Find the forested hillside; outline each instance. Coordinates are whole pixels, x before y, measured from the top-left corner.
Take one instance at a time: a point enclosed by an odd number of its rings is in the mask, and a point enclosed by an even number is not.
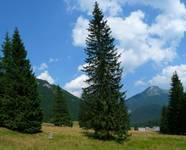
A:
[[[56,85],[52,85],[48,83],[49,82],[43,80],[37,79],[38,85],[38,89],[40,96],[41,102],[41,106],[43,110],[44,116],[44,121],[46,122],[50,122],[51,120],[52,111],[53,107],[54,91],[54,87],[55,89]],[[63,89],[62,89],[65,98],[67,102],[67,104],[69,108],[70,114],[72,118],[72,120],[76,120],[78,119],[79,111],[79,107],[80,99],[77,97],[71,94]]]
[[[168,90],[163,90],[156,86],[151,86],[142,92],[133,96],[134,97],[129,98],[126,103],[130,114],[131,125],[141,126],[145,126],[154,125],[158,124],[160,117],[161,111],[163,106],[168,104]]]

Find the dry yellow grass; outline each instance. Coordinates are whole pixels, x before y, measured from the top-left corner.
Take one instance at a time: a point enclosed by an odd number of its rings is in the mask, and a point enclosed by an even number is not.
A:
[[[121,144],[114,141],[105,141],[107,142],[92,139],[84,135],[84,130],[80,129],[77,124],[73,128],[63,127],[55,127],[49,124],[44,124],[42,130],[44,132],[40,133],[31,135],[27,134],[23,134],[5,129],[0,127],[0,150],[186,150],[186,136],[177,136],[163,135],[153,132],[140,132],[134,131],[130,132],[131,135],[128,140]],[[48,139],[48,133],[53,133],[53,139]]]

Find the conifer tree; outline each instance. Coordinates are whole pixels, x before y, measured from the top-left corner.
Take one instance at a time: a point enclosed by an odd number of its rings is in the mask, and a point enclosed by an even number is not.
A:
[[[172,80],[170,92],[170,98],[168,108],[168,112],[167,116],[168,122],[168,130],[170,134],[182,134],[183,126],[182,128],[183,122],[185,115],[182,110],[184,102],[184,93],[183,86],[176,72],[175,72],[172,77]]]
[[[186,93],[184,93],[184,100],[183,109],[182,107],[184,116],[183,119],[183,133],[186,134]]]
[[[80,104],[79,108],[80,106],[79,121],[79,126],[82,128],[88,128],[90,126],[88,121],[89,121],[88,111],[86,110],[90,110],[89,106],[91,106],[87,103],[89,102],[87,96],[85,89],[83,89],[83,92],[81,98]]]
[[[164,107],[162,111],[161,122],[160,124],[161,130],[159,130],[163,133],[174,134],[185,134],[186,132],[186,98],[184,92],[183,86],[176,72],[175,72],[172,77],[171,89],[170,90],[169,102],[168,107]]]
[[[125,139],[127,135],[128,125],[128,116],[127,111],[125,105],[125,93],[121,92],[122,86],[121,82],[122,70],[118,61],[121,56],[117,54],[117,50],[114,44],[114,40],[111,35],[111,31],[105,20],[101,10],[100,10],[96,1],[93,13],[93,17],[90,21],[88,30],[89,34],[86,41],[86,46],[85,53],[87,54],[86,63],[88,64],[84,69],[85,73],[87,74],[89,78],[87,81],[88,87],[84,89],[86,92],[86,99],[88,106],[87,110],[85,110],[86,114],[86,121],[88,125],[88,128],[92,128],[95,132],[95,136],[98,138],[107,139],[114,137],[121,139]]]
[[[7,32],[5,39],[4,44],[3,42],[2,49],[3,55],[1,59],[1,63],[0,80],[1,87],[0,92],[1,106],[0,111],[0,125],[6,127],[10,128],[13,126],[13,122],[15,114],[14,109],[15,111],[15,104],[12,97],[14,96],[13,94],[14,90],[13,89],[12,84],[14,81],[10,78],[9,77],[11,74],[11,68],[13,67],[12,54],[12,49],[11,40],[9,37],[8,33]]]
[[[66,101],[64,97],[63,92],[62,92],[60,87],[58,86],[57,85],[55,92],[54,104],[53,109],[53,120],[52,120],[54,124],[54,125],[59,126],[69,126],[71,127],[73,125],[71,120],[69,112]]]
[[[3,99],[3,94],[4,96],[3,91],[3,83],[2,85],[3,81],[3,73],[2,68],[3,70],[2,65],[2,61],[0,56],[0,88],[1,86],[0,91],[0,127],[3,126],[3,107],[2,109],[3,103],[2,105]]]
[[[15,120],[16,124],[16,129],[20,131],[25,132],[32,133],[40,131],[41,127],[42,119],[42,112],[40,106],[40,101],[37,89],[37,82],[32,70],[29,60],[27,58],[27,53],[19,35],[19,31],[16,29],[13,36],[12,43],[12,51],[13,61],[15,65],[13,69],[12,70],[14,75],[13,78],[15,81],[13,86],[15,91],[16,99],[15,97],[16,103],[14,104],[18,104],[15,106],[17,107]]]
[[[27,58],[27,54],[25,48],[21,39],[19,33],[18,29],[16,29],[13,35],[11,43],[7,36],[3,47],[3,51],[2,66],[5,79],[4,81],[7,83],[4,89],[5,93],[3,107],[6,112],[3,125],[8,128],[22,132],[31,133],[39,132],[41,128],[42,118],[42,112],[40,107],[40,103],[39,96],[37,90],[37,84],[36,79],[32,71],[30,63]]]
[[[165,105],[162,109],[160,123],[160,132],[163,133],[168,133],[168,126],[167,113],[167,108]]]

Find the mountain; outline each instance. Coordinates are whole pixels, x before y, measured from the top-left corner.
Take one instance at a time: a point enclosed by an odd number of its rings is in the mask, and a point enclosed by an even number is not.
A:
[[[130,114],[131,124],[133,126],[145,126],[154,125],[158,124],[159,118],[160,120],[160,115],[162,107],[168,103],[168,91],[160,88],[156,86],[151,86],[142,92],[138,94],[137,94],[130,98],[126,100],[126,104],[128,108]],[[54,93],[54,89],[57,85],[52,85],[48,83],[49,82],[43,80],[37,79],[38,85],[38,89],[40,96],[41,102],[41,106],[43,110],[44,116],[44,121],[46,122],[50,122],[52,114],[53,105]],[[80,98],[76,97],[63,89],[62,90],[66,99],[67,103],[70,113],[71,116],[74,121],[78,120],[79,110]]]
[[[161,110],[163,106],[168,104],[168,91],[162,89],[157,86],[151,86],[142,92],[128,99],[127,98],[126,104],[128,108],[130,115],[131,126],[148,126],[152,124],[158,124],[160,118]]]
[[[52,114],[53,105],[54,93],[54,89],[56,86],[57,85],[52,85],[48,83],[49,82],[43,80],[37,79],[38,87],[38,89],[41,101],[41,105],[44,115],[44,121],[46,122],[50,122]],[[71,94],[63,89],[60,89],[63,91],[65,99],[66,99],[67,103],[70,113],[72,120],[78,120],[79,111],[79,107],[80,99],[77,97]]]

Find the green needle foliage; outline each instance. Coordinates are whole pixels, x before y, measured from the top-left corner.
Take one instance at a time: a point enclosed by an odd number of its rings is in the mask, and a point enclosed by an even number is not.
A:
[[[13,123],[15,116],[15,103],[13,99],[14,95],[13,82],[15,81],[9,76],[13,76],[11,70],[14,66],[12,55],[12,42],[10,39],[8,34],[6,34],[5,40],[2,46],[3,57],[1,59],[1,74],[0,78],[1,82],[1,97],[0,95],[1,101],[1,106],[0,111],[1,109],[0,118],[0,125],[3,126],[10,128],[12,128],[16,125]]]
[[[71,127],[73,125],[71,120],[69,112],[66,101],[64,97],[63,92],[62,92],[60,87],[58,85],[56,88],[54,101],[53,112],[53,121],[54,125],[59,126],[69,126]]]
[[[160,124],[160,132],[164,133],[168,133],[168,126],[167,113],[167,108],[165,105],[162,110]]]
[[[182,108],[184,116],[183,119],[183,133],[185,133],[186,135],[186,93],[184,93],[184,101],[183,110]]]
[[[80,107],[79,120],[79,124],[81,128],[86,128],[87,130],[90,126],[91,127],[89,123],[89,117],[88,113],[89,107],[90,106],[89,103],[88,98],[87,100],[88,96],[86,93],[85,89],[84,88],[81,98],[80,106],[78,107]]]
[[[176,72],[175,72],[172,77],[172,80],[170,92],[170,99],[168,109],[168,125],[169,133],[174,134],[181,134],[182,130],[182,123],[184,115],[183,113],[182,115],[182,109],[184,98],[184,93],[183,86]]]
[[[184,94],[184,91],[183,86],[176,72],[175,72],[172,77],[172,80],[170,92],[170,98],[168,107],[166,109],[164,108],[162,112],[161,129],[162,133],[175,134],[185,134],[186,132],[186,125],[185,121],[186,115],[185,111],[186,109],[185,105],[186,101]]]
[[[80,125],[90,129],[94,129],[95,133],[95,137],[106,140],[111,138],[124,139],[127,137],[128,123],[128,117],[127,110],[125,106],[125,93],[121,91],[123,85],[121,84],[122,70],[120,66],[120,62],[118,61],[121,56],[117,54],[117,50],[114,44],[114,40],[111,35],[111,31],[105,20],[102,12],[99,8],[96,1],[95,6],[93,13],[93,17],[90,21],[88,30],[89,34],[86,41],[86,47],[85,52],[87,55],[86,62],[87,66],[83,69],[89,78],[87,81],[88,87],[84,89],[83,96],[83,101],[81,105],[82,107],[80,119]]]
[[[27,58],[27,54],[23,43],[20,36],[18,29],[16,29],[13,35],[12,41],[9,38],[7,34],[5,41],[3,45],[3,56],[1,61],[2,69],[2,75],[0,80],[3,80],[3,84],[2,89],[3,89],[1,97],[1,115],[0,119],[1,123],[0,124],[5,127],[22,132],[29,133],[35,133],[41,131],[42,116],[42,112],[40,107],[40,103],[39,96],[37,90],[37,84],[36,79],[32,71],[30,63]]]

